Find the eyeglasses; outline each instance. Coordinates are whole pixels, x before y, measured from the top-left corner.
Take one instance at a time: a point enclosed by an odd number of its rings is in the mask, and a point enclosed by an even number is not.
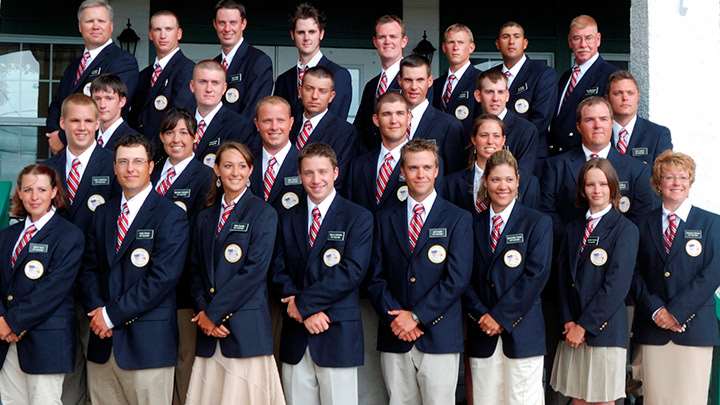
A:
[[[115,161],[115,164],[120,167],[125,167],[129,166],[136,167],[142,166],[148,163],[148,159],[143,159],[137,158],[132,160],[126,159],[119,159]]]

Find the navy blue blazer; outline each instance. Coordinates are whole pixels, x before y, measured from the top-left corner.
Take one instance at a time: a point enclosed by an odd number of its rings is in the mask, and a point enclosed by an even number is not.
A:
[[[369,264],[372,241],[372,215],[368,211],[336,194],[323,220],[314,245],[311,249],[308,242],[308,212],[307,199],[303,198],[299,204],[290,210],[280,213],[279,227],[273,264],[273,281],[280,297],[295,296],[296,305],[303,319],[322,311],[332,320],[329,329],[319,335],[311,335],[302,324],[290,318],[284,312],[280,348],[280,358],[283,363],[298,364],[308,347],[314,362],[321,367],[356,367],[363,364],[363,346],[359,299],[359,288]],[[340,262],[329,267],[326,257],[333,249],[340,257]]]
[[[359,145],[366,151],[370,151],[379,146],[381,142],[379,131],[373,122],[372,117],[375,111],[375,106],[377,100],[375,96],[381,74],[379,74],[372,78],[365,84],[361,98],[360,104],[356,113],[353,125],[357,128],[360,142]],[[388,91],[400,92],[399,80],[399,73],[390,83],[388,87]]]
[[[138,85],[130,112],[130,123],[150,140],[159,144],[158,140],[161,122],[167,110],[173,107],[184,109],[192,113],[196,107],[195,99],[189,87],[189,83],[192,77],[194,62],[187,58],[180,49],[168,62],[158,78],[154,87],[150,85],[154,69],[153,63],[140,72]],[[155,100],[160,96],[166,97],[166,107],[159,109],[155,106]]]
[[[445,90],[445,83],[448,77],[448,72],[433,81],[432,94],[433,94],[431,104],[440,111],[450,114],[460,121],[463,127],[463,145],[469,144],[473,129],[474,117],[477,115],[475,110],[481,110],[481,108],[475,99],[474,92],[476,90],[477,78],[482,72],[471,64],[464,73],[460,79],[455,85],[451,94],[450,100],[446,107],[441,100]],[[469,113],[464,119],[460,119],[456,111],[461,106],[465,106]]]
[[[89,361],[102,364],[108,361],[111,351],[119,367],[131,370],[174,366],[177,360],[177,325],[175,288],[183,269],[188,248],[189,230],[185,213],[170,201],[151,191],[134,219],[118,252],[115,252],[121,197],[116,197],[98,208],[87,241],[80,280],[84,306],[88,311],[105,306],[107,314],[114,326],[111,338],[101,340],[96,334],[90,334],[87,357]],[[143,266],[133,264],[133,256],[143,253],[142,249],[149,254],[149,261]]]
[[[586,330],[586,341],[589,346],[604,346],[627,347],[628,327],[625,299],[630,289],[638,250],[639,232],[635,224],[612,208],[607,214],[602,217],[591,234],[583,251],[579,252],[587,221],[583,215],[567,225],[560,248],[558,264],[558,279],[561,329],[568,321],[574,321]],[[597,257],[598,249],[602,249],[606,256],[605,261],[594,264],[592,257]]]
[[[250,357],[273,354],[273,348],[267,284],[268,269],[271,261],[277,226],[277,213],[260,198],[246,191],[235,206],[219,235],[215,234],[221,212],[220,201],[200,212],[193,227],[192,250],[192,295],[196,311],[204,311],[210,320],[217,325],[223,324],[231,333],[225,338],[220,339],[197,332],[196,356],[212,357],[219,341],[223,356],[233,358]],[[228,257],[228,248],[239,247],[240,253],[238,258]]]
[[[270,192],[267,202],[279,213],[295,206],[295,197],[298,203],[303,198],[304,192],[298,170],[298,151],[293,143],[281,167],[276,171],[276,179]],[[252,151],[255,161],[250,179],[250,191],[260,198],[264,200],[264,173],[262,167],[262,146],[256,146]]]
[[[355,154],[355,146],[358,138],[356,128],[345,120],[328,111],[313,130],[308,140],[307,144],[323,142],[330,145],[335,152],[338,160],[339,174],[335,183],[338,190],[345,196],[344,187],[346,175],[351,161]],[[297,139],[302,129],[304,119],[301,115],[300,119],[295,120],[290,133],[290,140],[295,147]]]
[[[461,297],[469,283],[472,271],[473,249],[473,235],[471,215],[438,196],[424,223],[414,250],[410,253],[408,231],[407,204],[398,204],[376,213],[373,255],[371,263],[372,279],[368,288],[372,303],[379,315],[378,338],[377,349],[382,352],[407,353],[413,346],[425,353],[457,353],[463,351],[463,338]],[[418,318],[424,335],[414,342],[403,342],[391,332],[390,324],[394,318],[387,311],[397,309],[412,311]],[[434,252],[442,250],[446,256],[437,264],[430,261],[430,249]]]
[[[91,228],[92,221],[97,204],[106,202],[116,196],[120,195],[121,191],[115,176],[113,166],[113,153],[103,148],[96,146],[91,155],[88,164],[84,171],[73,202],[60,212],[63,216],[82,230],[86,234]],[[44,162],[56,171],[66,192],[67,190],[66,168],[67,160],[66,149],[61,151]]]
[[[552,216],[555,224],[556,236],[559,237],[564,226],[575,218],[583,216],[588,207],[576,207],[575,200],[578,178],[582,167],[586,162],[583,150],[579,148],[546,160],[541,181],[540,209]],[[607,157],[618,174],[621,195],[629,198],[630,202],[629,210],[625,214],[633,222],[638,223],[639,218],[659,206],[659,199],[650,186],[650,171],[648,166],[629,156],[620,154],[612,147]]]
[[[251,144],[254,140],[256,132],[254,125],[242,116],[224,105],[217,113],[207,127],[202,138],[195,151],[195,156],[202,162],[210,154],[215,154],[221,144],[227,140],[232,140],[237,141],[246,145]]]
[[[541,60],[532,60],[526,54],[526,60],[509,88],[510,97],[507,104],[507,108],[531,122],[538,129],[537,156],[541,158],[547,156],[547,146],[548,128],[556,111],[558,92],[557,93],[558,79],[556,71]],[[529,106],[528,110],[522,114],[518,109],[516,102],[521,99],[525,100]],[[502,72],[502,63],[490,69]]]
[[[467,162],[467,144],[464,144],[463,128],[459,121],[448,114],[442,112],[430,105],[428,105],[413,135],[413,139],[434,139],[437,145],[443,161],[444,173],[449,174],[462,169]]]
[[[473,188],[475,171],[474,166],[472,168],[457,172],[448,176],[443,179],[442,186],[439,190],[440,194],[446,199],[459,207],[471,212],[474,216],[478,214],[475,205],[475,197],[473,194]],[[533,175],[531,170],[524,170],[520,169],[520,180],[517,199],[523,206],[535,209],[537,206],[540,192],[538,179]]]
[[[10,259],[16,243],[24,229],[24,220],[0,231],[0,297],[0,314],[13,332],[21,338],[17,345],[20,368],[26,373],[39,374],[70,373],[74,367],[76,338],[75,311],[73,289],[81,262],[84,243],[84,236],[80,229],[56,213],[34,236],[18,256],[14,267],[10,267]],[[37,279],[28,278],[27,265],[42,264],[43,271]],[[3,341],[0,345],[0,364],[4,364],[9,344]]]
[[[577,84],[568,99],[563,101],[562,108],[558,111],[558,104],[553,111],[553,117],[550,128],[550,135],[548,142],[550,155],[558,154],[571,149],[581,147],[581,137],[576,127],[576,108],[583,99],[592,96],[605,97],[609,75],[618,70],[617,66],[605,61],[600,55],[586,72]],[[561,100],[566,85],[570,79],[572,68],[563,73],[558,82],[557,91],[557,103]]]
[[[630,140],[627,150],[627,154],[638,159],[652,168],[655,160],[657,156],[666,150],[673,148],[670,130],[666,127],[654,123],[638,116]]]
[[[537,146],[539,138],[537,129],[532,123],[508,109],[503,120],[505,125],[506,145],[516,159],[520,168],[528,170],[534,170],[537,156]]]
[[[329,106],[329,111],[343,120],[347,119],[352,99],[352,88],[351,77],[349,71],[341,66],[333,62],[323,55],[317,66],[321,66],[326,68],[333,74],[334,88],[336,94]],[[274,90],[274,95],[282,97],[290,103],[291,107],[292,116],[296,117],[303,113],[303,106],[298,94],[297,77],[297,66],[294,66],[289,69],[277,77]]]
[[[546,236],[552,231],[552,222],[549,217],[516,202],[505,226],[494,253],[490,251],[490,210],[474,218],[474,262],[471,282],[463,297],[464,308],[471,321],[467,328],[468,340],[467,354],[472,357],[486,358],[492,356],[496,348],[498,336],[488,336],[476,324],[484,314],[489,313],[502,327],[503,352],[511,359],[545,355],[545,328],[540,295],[550,275],[552,258],[552,240]],[[506,256],[520,254],[520,263],[513,267],[508,266]]]
[[[127,121],[123,121],[116,129],[111,136],[109,141],[100,148],[108,150],[114,157],[114,152],[115,146],[122,137],[126,135],[137,135],[139,134],[135,129],[131,128]],[[157,153],[157,148],[159,148],[162,152],[162,145],[160,144],[158,139],[156,143],[152,145],[156,150],[153,152]]]
[[[51,132],[60,129],[59,124],[61,104],[68,95],[75,93],[82,93],[87,85],[102,74],[115,74],[125,83],[128,89],[128,99],[124,112],[127,113],[138,81],[138,66],[135,58],[113,43],[103,49],[86,68],[76,84],[75,77],[82,55],[69,64],[64,72],[58,88],[49,107],[46,122],[46,131]],[[61,142],[67,144],[64,132],[60,131]]]
[[[720,336],[715,310],[714,294],[720,283],[720,254],[720,239],[718,235],[719,220],[717,215],[693,206],[686,221],[680,221],[669,255],[665,253],[662,223],[662,208],[655,210],[643,218],[639,226],[641,235],[633,290],[636,301],[636,309],[633,327],[633,339],[637,344],[663,345],[671,341],[678,345],[693,346],[715,346],[720,344]],[[687,329],[682,333],[676,333],[657,327],[652,318],[652,313],[663,306]],[[701,247],[697,256],[690,256],[687,245],[692,240],[698,241]]]
[[[386,207],[399,203],[404,203],[407,193],[397,193],[402,186],[406,192],[407,187],[405,183],[405,179],[400,175],[400,164],[398,161],[391,175],[379,203],[376,200],[375,196],[377,176],[377,163],[379,158],[380,148],[359,156],[351,162],[349,173],[346,179],[346,187],[349,199],[374,213]]]
[[[228,101],[227,96],[223,97],[223,103],[231,110],[242,115],[247,121],[251,122],[255,116],[255,110],[257,102],[264,97],[272,94],[273,82],[273,69],[271,59],[262,51],[248,44],[246,38],[237,50],[230,65],[227,70],[227,78],[228,90],[235,89],[239,92],[239,99],[234,102]],[[222,53],[214,58],[218,63],[222,63]]]

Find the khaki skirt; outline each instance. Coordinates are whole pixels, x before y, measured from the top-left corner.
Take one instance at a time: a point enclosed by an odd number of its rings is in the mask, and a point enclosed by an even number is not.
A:
[[[643,383],[643,390],[646,404],[659,405],[686,405],[707,404],[712,362],[713,347],[706,347],[684,346],[670,342],[664,345],[640,345],[639,347],[642,358],[639,378]]]
[[[196,356],[192,369],[191,377],[186,400],[186,405],[229,404],[277,405],[285,405],[285,401],[276,364],[272,355],[260,356],[245,358],[227,358],[222,355],[219,342],[212,357],[208,358]]]
[[[554,361],[550,382],[553,389],[568,397],[584,400],[588,402],[601,402],[614,401],[625,396],[626,349],[619,347],[594,347],[584,344],[575,350],[562,341],[558,345]]]

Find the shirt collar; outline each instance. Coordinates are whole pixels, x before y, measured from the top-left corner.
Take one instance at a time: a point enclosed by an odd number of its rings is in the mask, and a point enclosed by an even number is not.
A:
[[[407,201],[407,208],[408,218],[412,218],[414,214],[414,206],[419,203],[423,204],[424,210],[425,219],[431,210],[437,197],[437,193],[433,188],[433,191],[421,202],[416,201],[413,197],[408,194]]]
[[[292,146],[292,142],[288,141],[285,146],[282,147],[275,155],[271,155],[263,146],[262,151],[262,163],[263,173],[267,168],[269,159],[274,156],[277,162],[278,169],[281,167],[284,161]]]
[[[84,51],[86,51],[90,53],[90,61],[92,61],[98,56],[101,51],[111,44],[113,43],[112,38],[111,38],[102,45],[92,50],[88,50],[86,47]]]
[[[448,79],[450,75],[455,75],[457,83],[462,77],[465,72],[469,67],[470,63],[469,59],[466,63],[455,72],[454,72],[450,69],[448,69]]]
[[[391,82],[394,80],[398,73],[400,69],[400,63],[402,59],[403,58],[401,58],[392,65],[387,68],[388,69],[383,69],[383,73],[384,71],[388,80],[388,86],[389,88]]]
[[[162,69],[166,69],[165,68],[169,62],[180,49],[179,45],[167,55],[161,59],[155,58],[155,61],[153,65],[153,69],[154,71],[154,66],[155,64],[159,64],[161,68]]]
[[[625,127],[621,126],[618,122],[613,120],[613,135],[615,139],[616,143],[617,142],[620,130],[624,128],[627,131],[628,135],[627,135],[629,139],[633,132],[637,119],[637,113],[628,123]]]
[[[219,111],[222,108],[223,104],[221,101],[216,107],[203,117],[197,109],[195,115],[196,121],[199,124],[200,121],[203,120],[205,121],[205,128],[207,129],[214,117]]]
[[[587,61],[582,64],[578,65],[580,68],[580,75],[584,75],[584,74],[594,63],[599,57],[600,56],[599,52],[592,57]]]
[[[232,200],[232,205],[236,205],[243,196],[247,190],[247,188],[245,188],[237,197]],[[221,208],[222,206],[221,214],[222,216],[222,212],[228,205],[225,201],[225,195],[224,192],[221,198]]]
[[[586,212],[585,216],[586,220],[592,219],[595,220],[599,219],[609,212],[613,207],[612,204],[607,204],[609,205],[602,210],[593,214],[589,209]]]
[[[317,66],[317,65],[321,59],[322,59],[323,55],[321,51],[318,51],[310,60],[307,64],[303,65],[299,59],[297,63],[297,68],[302,69],[307,68],[311,68]]]
[[[108,139],[103,139],[105,144],[107,144],[107,142],[112,135],[113,135],[116,130],[124,121],[122,117],[120,117],[114,122],[104,131],[103,132],[101,128],[98,129],[98,133],[100,137],[106,138]]]
[[[148,184],[144,189],[131,198],[127,199],[124,192],[122,193],[121,200],[121,206],[126,203],[127,203],[130,214],[134,218],[137,213],[148,196],[153,189],[152,184]]]
[[[232,64],[233,59],[239,48],[242,44],[244,40],[244,37],[241,37],[240,41],[234,46],[228,54],[225,54],[221,49],[221,57],[222,55],[221,61],[222,63],[222,59],[226,59],[228,66]]]
[[[165,160],[161,174],[160,179],[164,179],[166,176],[166,174],[170,167],[173,167],[175,171],[175,179],[177,179],[185,169],[195,156],[193,152],[190,156],[184,159],[173,166],[169,158]]]
[[[501,113],[496,116],[501,120],[505,120],[504,119],[507,114],[507,108],[505,108]]]
[[[429,100],[428,102],[427,98],[418,105],[411,109],[411,139],[413,139],[416,131],[423,116],[429,105]]]
[[[608,145],[598,152],[596,153],[600,159],[601,158],[607,159],[612,145],[609,143]],[[591,159],[591,154],[593,154],[593,152],[588,149],[583,143],[582,145],[582,149],[585,156],[585,160],[587,161]]]
[[[518,74],[527,59],[526,55],[524,53],[522,57],[512,68],[507,68],[507,67],[503,62],[502,69],[503,74],[508,71],[511,73],[510,79],[511,78],[515,78]]]
[[[55,207],[51,205],[50,210],[41,217],[38,221],[34,222],[31,219],[29,215],[25,218],[24,228],[23,231],[29,227],[34,224],[36,228],[36,232],[38,232],[48,223],[55,213],[56,211]]]
[[[326,110],[318,114],[311,118],[307,118],[304,113],[303,116],[303,125],[305,121],[309,119],[312,125],[312,129],[314,130],[317,126],[318,124],[327,113],[329,109],[326,109]]]
[[[69,147],[66,147],[66,165],[71,168],[72,162],[76,157],[80,160],[82,168],[86,168],[88,166],[90,158],[97,144],[96,142],[93,142],[91,146],[89,147],[83,152],[80,155],[76,156],[71,152]]]
[[[334,188],[333,188],[330,194],[322,201],[318,204],[316,204],[311,200],[309,196],[307,197],[308,213],[308,217],[311,221],[312,217],[312,212],[315,207],[319,209],[321,217],[321,221],[325,219],[327,212],[333,201],[336,196],[336,192]]]
[[[491,219],[496,215],[500,215],[503,221],[503,224],[507,224],[509,219],[509,217],[514,207],[516,201],[515,197],[511,202],[502,212],[498,213],[495,212],[492,206],[492,204],[489,204],[490,217]]]
[[[380,160],[384,160],[385,156],[388,152],[391,153],[395,163],[399,162],[402,147],[408,142],[405,139],[402,143],[390,150],[381,142],[379,157]]]
[[[683,221],[686,222],[690,212],[692,205],[689,198],[685,199],[674,213],[678,217]],[[662,209],[663,218],[667,218],[667,214],[668,215],[674,212],[669,211],[663,204]]]

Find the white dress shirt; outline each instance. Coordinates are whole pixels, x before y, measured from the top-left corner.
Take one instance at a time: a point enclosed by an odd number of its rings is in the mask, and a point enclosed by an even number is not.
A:
[[[617,121],[613,121],[613,128],[612,128],[614,144],[617,145],[619,141],[619,132],[624,128],[627,132],[626,139],[629,146],[631,136],[633,132],[637,119],[637,114],[628,122],[629,123],[625,126],[620,125]]]
[[[228,67],[232,64],[233,59],[239,48],[242,44],[244,40],[243,36],[238,43],[234,46],[228,54],[226,54],[221,49],[221,59],[220,63],[222,64],[222,60],[226,60]]]
[[[399,161],[402,147],[408,142],[403,140],[403,142],[391,150],[388,150],[385,145],[381,143],[380,152],[378,156],[378,160],[376,166],[376,174],[380,175],[379,174],[381,168],[385,160],[385,155],[389,152],[393,158],[391,165],[393,171]]]
[[[412,109],[411,110],[411,125],[410,140],[414,139],[414,135],[424,114],[427,109],[429,105],[429,101],[426,99]]]
[[[499,230],[500,235],[503,233],[504,229],[508,222],[510,216],[514,207],[516,201],[515,197],[508,206],[500,212],[496,213],[493,208],[492,204],[490,204],[489,211],[490,216],[489,227],[489,233],[492,234],[493,228],[493,217],[499,214],[503,222]]]
[[[78,168],[79,177],[78,180],[78,186],[82,179],[83,174],[89,163],[92,154],[97,144],[94,141],[87,149],[78,156],[76,156],[71,152],[69,147],[65,148],[66,153],[66,157],[65,178],[69,178],[70,173],[72,169],[73,159],[78,158],[80,162],[80,166]]]
[[[320,214],[320,219],[319,221],[321,226],[324,220],[329,209],[333,201],[336,196],[336,192],[334,188],[333,188],[330,194],[322,201],[318,204],[314,204],[308,195],[307,199],[308,217],[307,229],[308,233],[309,233],[313,220],[313,216],[312,212],[315,207],[319,208]]]
[[[301,126],[300,127],[298,134],[302,132],[306,121],[308,120],[311,122],[312,126],[310,131],[308,135],[308,137],[313,133],[319,123],[324,117],[327,114],[328,110],[327,108],[326,110],[310,118],[308,118],[304,113],[303,116],[303,121]]]
[[[307,64],[303,65],[301,61],[299,59],[296,65],[298,69],[303,70],[301,69],[316,67],[319,62],[322,59],[323,55],[321,51],[318,51],[308,62]]]
[[[482,183],[482,177],[484,172],[483,168],[481,168],[477,165],[477,161],[473,165],[474,169],[473,184],[473,201],[477,203],[478,194],[480,187]]]
[[[420,203],[424,206],[424,211],[421,217],[424,225],[428,216],[437,197],[437,193],[434,189],[423,201],[416,201],[412,196],[408,194],[407,203],[407,219],[408,227],[411,222],[414,215],[414,208],[416,204]]]
[[[597,152],[598,158],[602,158],[607,159],[609,153],[612,146],[613,145],[609,144],[601,150]],[[581,146],[585,156],[586,161],[592,160],[591,159],[591,155],[594,153],[583,144]]]
[[[288,154],[293,144],[288,140],[285,146],[283,146],[275,155],[271,155],[263,146],[262,153],[262,177],[264,177],[264,173],[266,172],[270,158],[273,157],[276,159],[275,172],[276,176],[278,174],[279,170]]]
[[[111,44],[113,43],[112,38],[111,38],[102,45],[92,50],[88,50],[86,47],[83,52],[83,55],[86,51],[90,53],[90,57],[88,61],[87,60],[86,68],[86,70],[103,49],[104,49]]]
[[[593,65],[600,55],[601,54],[597,53],[583,64],[579,65],[580,71],[576,83],[579,83],[584,75],[589,69]],[[572,79],[572,69],[571,67],[570,75],[562,91],[558,106],[558,113],[560,109],[564,100],[564,97],[568,87]],[[574,63],[573,69],[575,65]]]
[[[180,49],[181,48],[177,47],[176,48],[163,58],[159,59],[156,57],[152,67],[153,71],[154,69],[155,64],[159,64],[162,70],[163,68],[163,71],[169,62]]]
[[[19,237],[13,247],[12,252],[16,250],[20,242],[23,238],[25,232],[30,226],[34,224],[36,229],[36,234],[48,223],[55,213],[56,210],[54,206],[51,206],[49,211],[40,218],[35,222],[32,221],[29,214],[25,219],[23,231],[21,232]]]
[[[524,53],[522,57],[512,68],[508,68],[503,62],[502,69],[502,73],[505,75],[509,70],[510,74],[509,78],[506,75],[508,82],[508,87],[509,89],[515,78],[518,74],[525,62],[526,62],[527,58]]]
[[[449,79],[450,75],[455,75],[455,79],[452,85],[452,93],[454,93],[457,86],[463,75],[470,66],[470,61],[468,60],[464,65],[454,72],[450,69],[448,69],[448,78],[446,79],[442,88],[442,92],[441,96],[444,95]]]
[[[171,185],[177,180],[188,165],[195,157],[194,153],[188,157],[179,162],[173,166],[169,158],[165,160],[160,177],[155,185],[155,188],[159,184],[166,178],[168,170],[172,167],[175,171],[175,174],[171,181]]]
[[[102,139],[103,145],[107,145],[114,133],[117,129],[124,121],[122,117],[120,117],[115,121],[104,131],[103,131],[101,127],[98,130],[98,139]]]
[[[222,108],[223,104],[221,101],[216,107],[203,117],[200,113],[196,108],[195,118],[198,125],[200,121],[203,120],[205,121],[205,129],[206,131],[214,117],[219,111]]]

